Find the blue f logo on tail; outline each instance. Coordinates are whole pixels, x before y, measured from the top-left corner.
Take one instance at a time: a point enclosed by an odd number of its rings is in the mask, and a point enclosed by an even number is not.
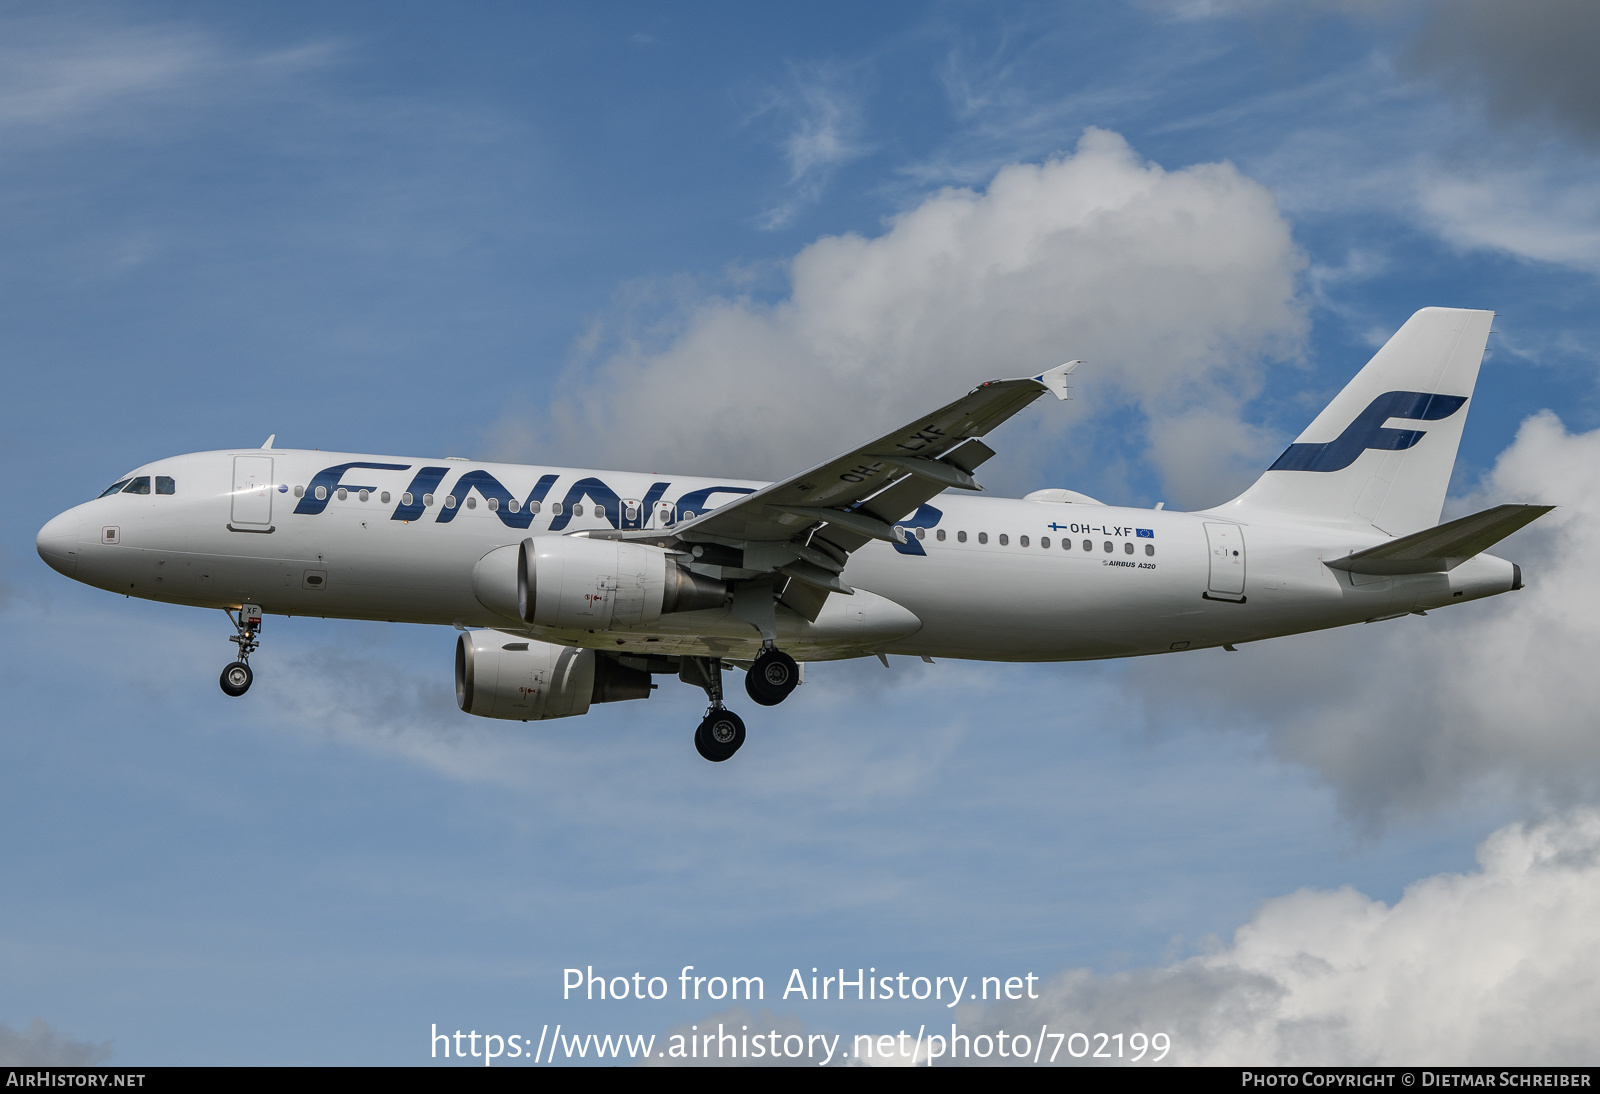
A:
[[[1387,428],[1382,425],[1389,418],[1434,421],[1448,418],[1467,402],[1467,397],[1392,390],[1375,398],[1338,437],[1327,443],[1297,443],[1291,445],[1268,470],[1335,472],[1348,468],[1366,449],[1401,451],[1413,447],[1428,431]]]

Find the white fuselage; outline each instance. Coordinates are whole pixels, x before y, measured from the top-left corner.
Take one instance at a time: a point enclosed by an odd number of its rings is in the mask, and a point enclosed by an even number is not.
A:
[[[217,608],[256,604],[268,613],[497,628],[570,645],[629,651],[747,657],[759,650],[760,638],[729,609],[683,612],[649,624],[606,631],[544,631],[492,611],[474,594],[473,570],[490,551],[535,536],[621,527],[663,528],[765,485],[758,482],[297,450],[195,453],[151,463],[132,475],[164,476],[174,483],[172,494],[115,494],[76,506],[39,533],[39,552],[57,569],[84,583],[136,597]],[[804,661],[882,652],[991,660],[1052,661],[1139,655],[1232,644],[1397,615],[1495,594],[1515,587],[1512,564],[1484,554],[1448,572],[1386,577],[1355,575],[1322,564],[1382,541],[1380,533],[1335,525],[1270,523],[1233,508],[1188,513],[944,493],[908,520],[906,545],[872,542],[852,555],[842,577],[857,595],[833,595],[816,625],[780,608],[778,645]]]

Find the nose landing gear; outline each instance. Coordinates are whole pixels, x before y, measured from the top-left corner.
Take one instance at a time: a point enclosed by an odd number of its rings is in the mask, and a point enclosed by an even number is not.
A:
[[[225,609],[237,633],[229,638],[238,648],[239,659],[226,666],[222,672],[219,683],[223,692],[232,697],[242,696],[250,688],[254,676],[248,664],[248,658],[259,646],[258,635],[262,625],[262,611],[259,606],[247,604],[240,607],[237,617],[231,609]]]

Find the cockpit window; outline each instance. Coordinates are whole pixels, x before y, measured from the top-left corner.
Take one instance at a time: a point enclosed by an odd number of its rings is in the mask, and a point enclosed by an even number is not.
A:
[[[97,497],[103,498],[119,492],[125,487],[130,480],[125,479],[117,481]]]
[[[162,495],[175,495],[175,481],[172,477],[164,476],[156,476],[155,481],[156,493]]]
[[[148,495],[151,491],[151,482],[149,476],[140,476],[129,480],[122,493]]]

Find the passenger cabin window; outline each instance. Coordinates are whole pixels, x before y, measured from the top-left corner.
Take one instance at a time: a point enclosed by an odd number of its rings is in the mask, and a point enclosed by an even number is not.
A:
[[[298,498],[303,497],[304,493],[304,486],[296,485],[293,490],[294,496]]]
[[[1092,541],[1088,539],[1084,539],[1082,542],[1082,549],[1087,552],[1092,551],[1093,547]]]
[[[487,508],[492,512],[497,512],[499,508],[499,501],[495,498],[491,498],[487,500]]]
[[[1114,544],[1110,541],[1104,541],[1103,548],[1105,552],[1110,553],[1114,551]]]
[[[1041,548],[1048,549],[1051,545],[1050,537],[1041,537],[1040,542]]]
[[[513,498],[508,503],[508,510],[512,513],[517,513],[520,509],[520,502]]]
[[[401,498],[402,505],[409,506],[413,505],[413,496],[411,492],[407,491],[402,493]]]
[[[552,515],[557,516],[562,515],[563,509],[563,503],[558,501],[552,503],[551,508]]]
[[[358,494],[359,501],[366,502],[370,499],[370,492],[366,489],[361,489]]]
[[[1147,544],[1144,549],[1146,556],[1152,556],[1156,553],[1153,544]]]
[[[936,532],[936,539],[941,542],[945,541],[947,537],[945,529],[938,529]]]
[[[326,487],[322,486],[316,486],[313,492],[315,499],[321,501],[326,500],[328,495]]]
[[[141,476],[129,480],[122,493],[132,494],[147,495],[151,493],[151,481],[149,476]]]
[[[998,538],[999,545],[1009,545],[1009,538],[1007,534],[1000,534]]]
[[[130,480],[125,479],[118,481],[108,488],[98,497],[102,498],[120,492],[127,484]]]
[[[175,481],[172,477],[164,476],[156,476],[155,481],[156,493],[159,495],[175,495]]]
[[[336,493],[337,499],[343,501],[348,499],[348,490],[344,488],[339,488]]]
[[[1025,535],[1019,537],[1019,545],[1023,547],[1028,547],[1030,544],[1029,537]]]
[[[1130,555],[1134,554],[1135,550],[1134,544],[1131,542],[1125,542],[1124,547],[1125,553]]]
[[[466,507],[470,509],[476,509],[476,498],[469,495],[466,499]]]
[[[967,542],[967,533],[964,531],[957,531],[957,541],[963,543]]]
[[[584,515],[584,507],[582,503],[576,503],[572,508],[573,515],[580,517]]]
[[[927,537],[924,529],[919,527],[915,529],[916,536],[919,540],[923,540]]]
[[[980,532],[978,535],[978,542],[985,545],[988,541],[988,537],[986,532]]]
[[[391,500],[391,495],[389,491],[382,491],[380,497],[381,503],[388,504]]]

